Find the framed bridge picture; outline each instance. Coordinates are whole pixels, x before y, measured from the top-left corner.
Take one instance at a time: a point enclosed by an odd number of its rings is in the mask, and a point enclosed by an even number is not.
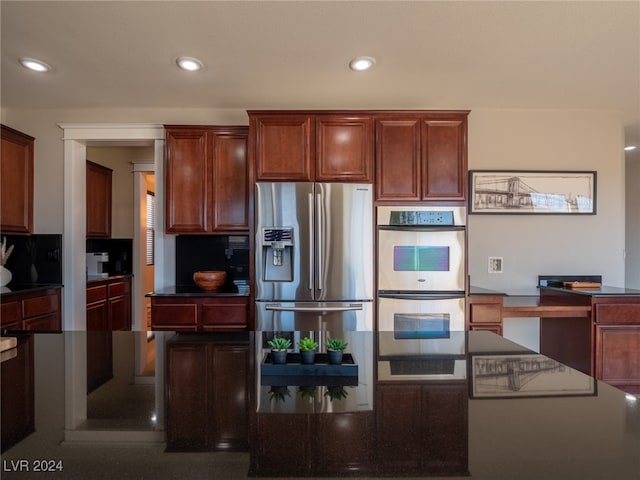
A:
[[[596,187],[597,171],[556,171],[502,170],[471,170],[469,174],[469,213],[478,214],[584,214],[591,215],[596,214]]]

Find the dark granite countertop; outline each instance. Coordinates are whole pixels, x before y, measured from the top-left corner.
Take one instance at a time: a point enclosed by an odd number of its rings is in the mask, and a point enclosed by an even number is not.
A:
[[[132,274],[113,274],[115,275],[110,275],[106,277],[89,276],[87,279],[87,285],[91,284],[103,282],[112,282],[121,279],[134,277]]]
[[[0,291],[0,295],[3,297],[9,296],[13,294],[20,294],[27,293],[33,291],[42,290],[50,288],[61,288],[64,286],[61,284],[53,284],[48,283],[44,284],[22,284],[14,285],[10,284],[6,287],[2,287]]]
[[[233,284],[229,285],[226,285],[219,289],[212,291],[205,291],[194,285],[179,285],[162,288],[146,294],[147,297],[163,297],[174,296],[191,297],[196,296],[201,297],[205,296],[209,297],[224,296],[222,297],[237,296],[249,296],[248,288],[246,289],[240,288]]]
[[[614,287],[604,285],[597,289],[577,288],[555,287],[548,286],[546,287],[540,287],[541,290],[544,289],[552,291],[567,293],[586,296],[640,296],[640,290],[632,289],[621,287]]]

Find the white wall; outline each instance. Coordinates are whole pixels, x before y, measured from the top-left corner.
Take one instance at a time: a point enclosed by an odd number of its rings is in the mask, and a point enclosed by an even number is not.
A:
[[[626,203],[627,207],[626,214],[626,286],[629,288],[640,289],[640,149],[626,154]]]
[[[623,125],[617,113],[602,111],[530,110],[502,110],[472,109],[469,119],[469,169],[513,169],[598,170],[597,216],[565,216],[471,215],[469,219],[469,268],[472,284],[518,294],[535,286],[537,274],[601,274],[606,284],[624,286],[625,201],[624,182]],[[248,124],[246,110],[168,109],[34,110],[19,110],[2,111],[3,123],[36,137],[35,166],[35,201],[34,226],[36,233],[61,233],[63,222],[63,153],[62,130],[57,127],[58,123],[73,122],[187,124]],[[500,256],[504,258],[504,274],[487,274],[487,256]]]
[[[481,110],[471,112],[469,122],[469,169],[597,170],[597,215],[469,215],[469,272],[472,284],[509,293],[534,294],[538,274],[602,274],[605,285],[624,286],[624,272],[625,214],[623,128],[621,120],[615,113],[595,111],[497,111]],[[503,257],[504,274],[487,273],[488,256]]]

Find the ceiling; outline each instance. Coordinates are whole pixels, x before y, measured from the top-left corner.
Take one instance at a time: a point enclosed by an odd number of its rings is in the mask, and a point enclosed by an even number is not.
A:
[[[98,107],[274,109],[293,108],[344,109],[439,108],[450,109],[509,108],[610,109],[622,112],[628,142],[640,143],[640,1],[527,1],[523,2],[447,1],[225,1],[0,1],[1,28],[1,99],[3,108],[94,108]],[[22,68],[17,61],[20,56],[36,57],[53,66],[53,72],[37,75]],[[198,57],[207,65],[203,71],[196,73],[177,70],[174,59],[183,55]],[[346,65],[356,55],[372,55],[378,62],[369,72],[351,72]]]

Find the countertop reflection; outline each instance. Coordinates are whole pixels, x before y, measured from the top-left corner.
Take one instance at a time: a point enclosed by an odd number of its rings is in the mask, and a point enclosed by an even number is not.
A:
[[[168,453],[164,451],[165,418],[164,345],[173,334],[166,332],[107,332],[111,336],[113,377],[92,392],[99,411],[121,416],[111,425],[104,417],[97,422],[87,418],[86,367],[87,335],[83,331],[22,336],[24,346],[18,355],[2,363],[2,436],[20,417],[11,414],[31,402],[33,409],[33,432],[3,452],[3,479],[28,478],[37,460],[48,459],[62,462],[63,469],[50,474],[52,478],[245,478],[267,472],[254,462],[260,450],[268,451],[268,442],[284,442],[304,449],[307,469],[299,476],[310,475],[315,464],[324,464],[324,476],[402,477],[422,468],[421,478],[441,474],[444,463],[458,462],[463,468],[448,478],[503,479],[596,479],[637,480],[640,472],[640,402],[634,397],[488,332],[468,332],[462,356],[467,365],[465,377],[384,381],[377,378],[378,338],[370,331],[350,339],[360,347],[356,357],[366,372],[358,387],[346,385],[347,398],[323,385],[305,395],[300,384],[289,387],[293,406],[256,409],[258,400],[270,406],[269,386],[259,384],[259,361],[254,332],[247,334],[255,369],[250,386],[250,452]],[[146,393],[112,396],[114,382],[133,387],[147,385]],[[12,394],[31,377],[34,385],[15,400]],[[342,402],[358,399],[353,408],[331,409],[331,402]],[[279,463],[283,476],[296,475],[293,463]],[[156,362],[151,372],[141,367],[141,359],[149,357]],[[302,445],[303,429],[310,429],[313,444]],[[266,436],[270,431],[279,431],[279,439]],[[440,459],[435,467],[428,465],[433,458]],[[126,419],[131,411],[141,418]],[[443,354],[425,352],[426,358]]]

